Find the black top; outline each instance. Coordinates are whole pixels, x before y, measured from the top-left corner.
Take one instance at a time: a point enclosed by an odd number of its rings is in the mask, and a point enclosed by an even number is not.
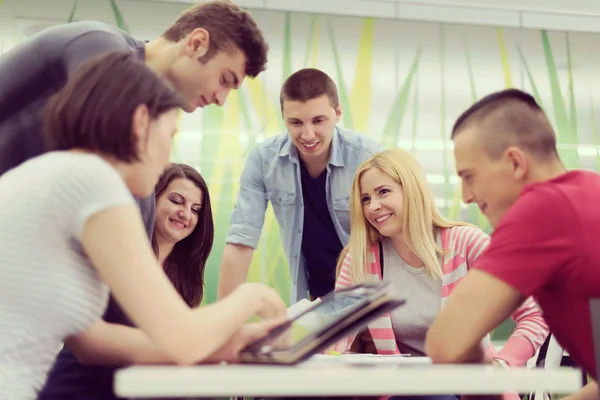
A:
[[[63,87],[70,73],[82,63],[97,55],[113,50],[136,52],[142,60],[145,56],[144,44],[111,25],[90,21],[73,23],[50,28],[21,43],[0,57],[0,175],[27,160],[43,153],[45,149],[42,136],[43,109],[49,97]],[[82,366],[68,349],[62,348],[49,375],[47,384],[38,399],[45,400],[55,399],[68,400],[115,399],[112,382],[113,368]],[[155,197],[151,196],[145,199],[137,199],[149,237],[154,225]],[[132,325],[111,297],[104,319],[109,322]]]
[[[327,204],[326,193],[326,184],[327,170],[323,171],[318,177],[312,178],[303,164],[301,162],[301,179],[304,204],[304,212],[302,250],[305,260],[310,295],[315,298],[333,291],[335,284],[335,270],[337,259],[342,249],[342,245],[333,225],[332,218]]]

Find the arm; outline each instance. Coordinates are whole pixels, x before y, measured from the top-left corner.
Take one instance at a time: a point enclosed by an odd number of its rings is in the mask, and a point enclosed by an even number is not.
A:
[[[173,360],[156,346],[144,332],[139,329],[117,324],[108,323],[103,320],[99,320],[82,333],[72,336],[65,340],[65,344],[83,365],[120,366],[134,364],[148,364],[169,363]]]
[[[516,325],[515,329],[504,346],[498,353],[498,358],[505,360],[509,366],[517,367],[525,366],[528,360],[537,352],[550,332],[548,326],[543,318],[542,313],[539,307],[532,297],[529,297],[521,304],[511,316]]]
[[[237,201],[231,217],[231,225],[228,233],[220,267],[218,289],[218,300],[226,297],[229,293],[246,280],[248,271],[251,263],[254,249],[257,247],[264,221],[267,204],[266,191],[262,169],[262,159],[258,151],[255,147],[249,155],[241,175]]]
[[[427,355],[436,363],[459,363],[484,362],[484,353],[480,343],[484,336],[511,315],[523,299],[521,294],[516,290],[502,281],[482,271],[476,269],[469,272],[456,288],[438,316],[430,327],[426,337],[425,350]]]
[[[529,192],[524,193],[503,218],[501,224],[495,229],[490,244],[477,260],[475,267],[457,286],[428,332],[426,340],[426,351],[435,362],[456,363],[482,360],[481,340],[489,332],[511,315],[525,299],[550,282],[557,280],[576,256],[572,251],[574,244],[581,239],[574,227],[572,215],[562,195],[548,189],[537,189],[534,195]],[[563,227],[559,231],[556,226]],[[551,214],[553,218],[546,217]]]
[[[524,366],[530,358],[534,356],[537,350],[543,343],[549,331],[548,327],[543,318],[540,310],[536,302],[530,297],[512,313],[511,317],[517,326],[506,343],[498,354],[498,358],[506,361],[509,366]],[[478,228],[459,228],[468,236],[468,240],[463,242],[466,243],[467,267],[469,270],[474,266],[476,261],[489,244],[489,236]]]
[[[350,277],[350,273],[351,257],[348,247],[347,247],[342,250],[345,252],[345,256],[341,265],[338,276],[335,283],[335,291],[348,287],[352,286],[352,282]],[[329,349],[340,353],[344,353],[349,351],[357,335],[355,334],[347,337],[337,342],[333,347]]]
[[[262,290],[257,286],[243,286],[223,300],[205,307],[190,309],[183,301],[158,264],[152,252],[136,207],[132,204],[112,207],[93,214],[84,225],[81,241],[90,259],[124,310],[145,333],[152,342],[172,360],[181,364],[191,364],[205,359],[222,347],[249,318],[264,308],[268,310],[273,305],[272,314],[285,315],[285,304],[273,290]]]
[[[600,391],[597,382],[593,381],[585,386],[581,389],[574,393],[568,396],[563,398],[563,400],[597,400],[600,395]]]
[[[68,338],[65,343],[81,363],[85,365],[116,366],[148,364],[165,364],[173,362],[168,355],[156,346],[142,330],[121,325],[108,323],[99,319],[95,324],[83,333]],[[240,350],[252,341],[266,335],[270,330],[282,322],[276,319],[248,324],[237,331],[226,344],[202,361],[206,362],[237,361],[237,357]]]
[[[219,273],[217,298],[222,299],[232,292],[233,290],[246,281],[247,276],[253,255],[254,248],[238,244],[227,243],[223,252]]]

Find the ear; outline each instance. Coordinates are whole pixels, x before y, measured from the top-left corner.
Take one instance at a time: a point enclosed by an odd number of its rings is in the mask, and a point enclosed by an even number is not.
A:
[[[206,29],[202,28],[196,28],[186,36],[184,50],[185,54],[191,57],[198,58],[202,57],[208,52],[210,40],[209,33]]]
[[[134,112],[132,120],[132,134],[134,135],[136,146],[138,156],[142,157],[141,156],[144,152],[148,138],[150,124],[150,120],[151,120],[147,106],[142,104],[142,105],[137,106]]]
[[[520,149],[513,146],[509,146],[505,152],[508,161],[513,175],[515,179],[519,180],[523,180],[528,173],[529,165],[529,161],[526,154]]]
[[[341,119],[342,113],[341,105],[339,103],[338,105],[335,109],[336,117],[336,123],[339,123]]]

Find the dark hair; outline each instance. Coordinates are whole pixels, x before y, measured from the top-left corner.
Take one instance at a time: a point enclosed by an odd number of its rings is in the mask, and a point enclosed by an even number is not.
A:
[[[49,150],[66,150],[78,148],[113,156],[124,162],[131,162],[139,159],[137,149],[136,139],[131,129],[133,116],[138,106],[146,105],[151,118],[157,118],[166,111],[181,107],[180,98],[167,82],[162,79],[133,54],[129,52],[109,52],[95,57],[78,67],[63,88],[51,97],[46,106],[44,118],[44,133],[46,145]]]
[[[280,101],[281,109],[283,110],[284,101],[288,100],[304,102],[326,95],[328,98],[332,107],[337,108],[339,104],[338,92],[335,82],[325,73],[317,69],[307,68],[300,70],[289,76],[283,85],[280,94]]]
[[[180,15],[176,22],[165,31],[162,36],[169,41],[178,42],[195,29],[204,27],[209,33],[209,50],[199,61],[204,62],[208,61],[221,50],[225,50],[232,45],[240,49],[246,58],[246,66],[245,71],[246,75],[253,78],[266,69],[268,45],[254,19],[246,12],[228,0],[221,0],[217,1],[211,1],[193,6]]]
[[[556,136],[553,128],[546,115],[533,96],[521,90],[513,88],[495,92],[482,98],[460,115],[452,128],[451,139],[455,139],[456,135],[472,124],[479,124],[487,134],[482,137],[484,147],[490,156],[497,158],[511,145],[517,145],[540,157],[544,158],[557,155],[556,146]]]
[[[165,272],[186,303],[193,308],[197,306],[202,302],[204,285],[204,272],[208,258],[212,248],[214,237],[214,227],[210,197],[207,185],[202,176],[193,168],[187,165],[173,163],[161,176],[155,188],[155,197],[159,198],[173,180],[178,179],[186,179],[192,181],[202,192],[203,198],[198,217],[198,222],[194,230],[189,236],[175,244],[172,251],[165,260],[164,265]],[[158,257],[158,246],[153,235],[152,244],[154,252]]]

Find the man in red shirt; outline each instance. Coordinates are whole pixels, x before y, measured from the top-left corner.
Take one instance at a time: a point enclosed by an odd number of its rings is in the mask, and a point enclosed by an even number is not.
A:
[[[600,296],[600,176],[593,172],[579,170],[567,171],[557,154],[555,133],[550,122],[533,97],[519,90],[511,89],[489,95],[472,106],[459,117],[452,131],[457,172],[462,182],[463,202],[476,204],[494,227],[490,244],[473,269],[456,288],[429,331],[425,349],[434,363],[487,362],[479,344],[484,335],[506,319],[525,298],[533,295],[543,311],[545,320],[558,341],[585,372],[596,378],[589,300]],[[595,381],[573,395],[572,399],[598,399],[598,387]]]

